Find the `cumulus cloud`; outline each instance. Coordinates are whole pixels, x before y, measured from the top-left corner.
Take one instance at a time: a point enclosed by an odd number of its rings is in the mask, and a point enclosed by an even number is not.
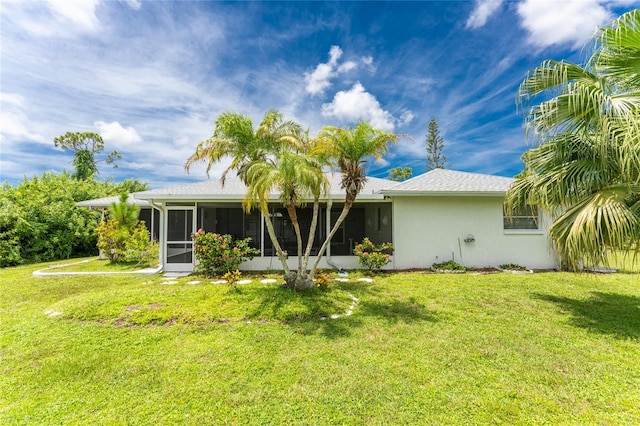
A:
[[[133,127],[124,128],[120,123],[115,121],[110,123],[99,121],[94,123],[103,139],[106,142],[110,145],[119,148],[127,148],[128,146],[136,144],[142,141],[141,137]]]
[[[476,0],[474,9],[471,14],[467,20],[466,24],[466,28],[475,29],[484,26],[489,18],[496,13],[502,4],[504,0]]]
[[[529,34],[528,43],[541,48],[557,45],[569,44],[574,48],[581,48],[594,33],[598,26],[605,25],[615,18],[612,12],[606,7],[607,2],[595,0],[566,0],[562,1],[548,0],[525,0],[517,5],[517,12],[521,19],[521,25]]]
[[[326,117],[333,117],[346,122],[355,122],[365,120],[369,122],[373,127],[391,131],[394,129],[394,119],[392,115],[383,109],[378,101],[372,94],[368,93],[360,82],[356,82],[350,90],[346,91],[339,91],[334,97],[333,101],[322,105],[322,115]]]
[[[353,70],[357,68],[357,64],[351,60],[338,65],[338,62],[343,53],[342,49],[338,46],[332,46],[329,52],[329,62],[318,64],[314,71],[310,73],[305,73],[306,91],[313,95],[323,94],[326,89],[331,86],[330,78],[333,78],[339,74]]]

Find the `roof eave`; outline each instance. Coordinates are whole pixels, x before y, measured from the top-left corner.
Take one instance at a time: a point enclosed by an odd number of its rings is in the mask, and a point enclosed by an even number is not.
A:
[[[387,191],[383,190],[382,194],[389,197],[400,196],[406,197],[409,196],[456,196],[479,197],[503,197],[506,195],[506,191]]]

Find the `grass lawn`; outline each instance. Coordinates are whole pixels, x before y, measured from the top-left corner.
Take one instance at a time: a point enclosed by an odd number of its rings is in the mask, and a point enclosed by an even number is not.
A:
[[[42,264],[0,270],[0,424],[499,424],[640,424],[640,274],[607,275],[566,273],[459,275],[400,273],[374,277],[374,283],[332,281],[329,290],[298,294],[280,288],[277,284],[261,284],[256,276],[236,293],[202,278],[187,277],[168,282],[160,276],[85,276],[33,278],[30,272],[47,266]]]

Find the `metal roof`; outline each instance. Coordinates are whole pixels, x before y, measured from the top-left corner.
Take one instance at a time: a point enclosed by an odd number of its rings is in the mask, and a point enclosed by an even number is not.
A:
[[[435,169],[428,172],[405,181],[401,182],[382,190],[382,194],[391,196],[444,195],[491,196],[504,195],[514,180],[515,179],[491,175],[463,172],[441,169]]]

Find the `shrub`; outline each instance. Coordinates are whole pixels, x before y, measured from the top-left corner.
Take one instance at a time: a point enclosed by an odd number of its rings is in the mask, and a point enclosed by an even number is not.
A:
[[[198,262],[196,266],[197,271],[208,275],[221,274],[237,270],[242,262],[251,259],[261,251],[250,247],[251,238],[234,240],[230,234],[222,235],[215,233],[207,233],[201,229],[191,235],[194,242],[195,256]]]
[[[329,274],[316,269],[315,272],[315,282],[317,287],[322,290],[326,290],[328,287],[328,285],[330,278]]]
[[[98,241],[97,246],[108,258],[110,262],[137,262],[137,265],[148,264],[153,264],[158,258],[158,246],[156,242],[151,240],[149,232],[146,228],[144,221],[140,221],[136,226],[130,229],[126,227],[121,226],[117,220],[109,219],[101,222],[95,230],[98,235]]]
[[[444,262],[431,264],[434,271],[461,272],[466,272],[467,268],[460,264],[452,260]]]
[[[517,264],[509,263],[511,264],[505,264],[498,266],[501,268],[499,269],[514,271],[528,271],[528,268],[525,267]]]
[[[353,251],[356,256],[358,256],[358,263],[366,267],[371,271],[379,271],[380,269],[391,261],[390,254],[393,250],[393,247],[391,243],[383,243],[379,245],[373,244],[366,236],[363,241],[355,246]]]
[[[240,270],[236,269],[236,270],[232,272],[232,271],[227,272],[223,275],[223,279],[226,281],[229,286],[229,288],[233,290],[237,290],[237,282],[240,280],[241,276]]]

